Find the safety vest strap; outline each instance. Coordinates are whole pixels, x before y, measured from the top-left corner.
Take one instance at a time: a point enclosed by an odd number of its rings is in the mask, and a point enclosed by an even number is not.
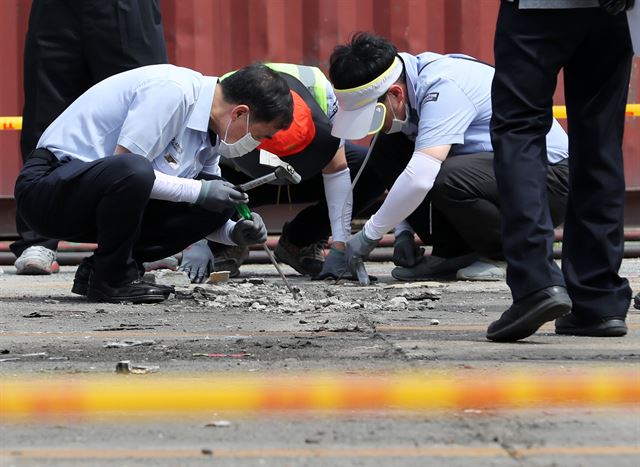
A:
[[[327,79],[321,70],[316,67],[292,64],[284,63],[266,63],[267,66],[276,71],[286,73],[296,78],[310,91],[314,98],[325,114],[327,113]]]

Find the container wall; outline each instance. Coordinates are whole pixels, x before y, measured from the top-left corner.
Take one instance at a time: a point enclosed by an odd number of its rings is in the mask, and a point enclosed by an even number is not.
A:
[[[346,41],[355,31],[370,30],[390,38],[401,50],[418,53],[427,50],[438,52],[463,52],[487,62],[493,62],[492,45],[499,0],[160,0],[171,62],[196,69],[206,74],[218,75],[257,60],[292,62],[319,66],[326,71],[330,54],[335,44]],[[22,54],[30,0],[2,0],[0,22],[4,36],[4,43],[0,51],[3,67],[0,77],[0,115],[19,115],[22,107]],[[21,163],[17,132],[0,131],[0,195],[10,195]],[[640,119],[627,119],[625,142],[626,177],[629,189],[640,189]],[[629,102],[639,103],[640,71],[635,61]],[[563,103],[561,90],[556,93],[556,103]]]

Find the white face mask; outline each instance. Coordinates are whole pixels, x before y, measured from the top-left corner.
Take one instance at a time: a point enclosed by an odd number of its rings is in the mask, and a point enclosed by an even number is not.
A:
[[[409,108],[407,104],[404,104],[405,110],[405,120],[400,120],[396,118],[395,112],[392,106],[390,104],[389,106],[391,110],[393,117],[391,125],[389,129],[384,133],[391,134],[400,132],[407,123],[409,118]]]
[[[249,131],[249,114],[247,114],[247,121],[246,134],[235,142],[233,143],[227,143],[226,141],[229,128],[233,120],[230,120],[226,129],[224,138],[221,138],[218,147],[218,152],[221,156],[229,159],[244,156],[258,147],[261,142],[254,139]]]

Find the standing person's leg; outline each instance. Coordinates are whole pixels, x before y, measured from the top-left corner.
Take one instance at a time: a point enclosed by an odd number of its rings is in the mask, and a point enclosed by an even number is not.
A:
[[[38,141],[44,131],[55,118],[91,85],[86,63],[83,59],[82,49],[83,45],[80,26],[81,2],[41,0],[34,0],[31,7],[28,29],[25,42],[24,61],[24,92],[23,123],[20,141],[23,163],[36,147]],[[55,259],[55,252],[58,244],[57,240],[45,238],[30,229],[18,213],[16,217],[16,227],[20,238],[10,246],[17,259],[16,264],[17,274],[48,274],[58,271],[59,267]],[[21,256],[29,248],[28,255]]]
[[[95,83],[117,73],[147,65],[168,63],[168,59],[159,4],[159,0],[84,0],[83,4],[82,21],[85,32],[86,48],[86,57],[91,75]]]
[[[620,336],[626,333],[625,319],[631,298],[631,291],[627,279],[618,276],[624,249],[623,214],[625,189],[622,148],[625,108],[628,93],[632,54],[625,14],[612,16],[600,11],[588,23],[589,33],[572,59],[565,65],[565,91],[569,124],[571,185],[564,234],[562,267],[573,304],[572,314],[557,321],[556,332],[563,334],[579,334],[599,336]]]
[[[492,141],[495,153],[494,167],[501,204],[503,249],[508,264],[507,279],[515,303],[498,320],[489,326],[487,337],[492,340],[507,341],[522,339],[532,334],[545,322],[567,313],[572,305],[565,289],[563,276],[553,259],[553,230],[546,187],[547,167],[546,135],[552,126],[552,99],[559,71],[567,57],[571,56],[580,40],[580,23],[590,12],[581,10],[519,10],[517,4],[502,1],[497,24],[494,47],[496,67],[492,88],[493,115],[491,122]]]

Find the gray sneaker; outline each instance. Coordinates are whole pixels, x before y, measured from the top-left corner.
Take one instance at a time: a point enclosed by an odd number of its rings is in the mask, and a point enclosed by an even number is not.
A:
[[[215,272],[220,271],[229,271],[229,277],[234,278],[239,276],[240,274],[239,268],[249,256],[249,247],[233,246],[225,246],[220,248],[216,248],[214,251],[214,262],[213,269]]]
[[[56,259],[56,252],[45,247],[41,246],[33,246],[26,249],[15,262],[16,272],[17,275],[47,275],[59,272],[59,265]]]
[[[500,281],[505,279],[507,263],[502,261],[498,261],[485,258],[482,258],[470,265],[457,271],[456,277],[458,280],[475,281]]]

